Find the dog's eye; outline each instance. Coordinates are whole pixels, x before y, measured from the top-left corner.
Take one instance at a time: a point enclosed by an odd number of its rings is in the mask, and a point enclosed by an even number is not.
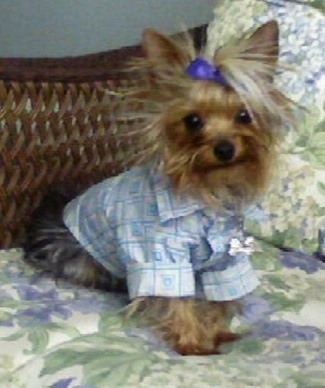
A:
[[[198,132],[204,127],[204,122],[200,115],[195,113],[187,115],[183,119],[183,121],[187,129],[193,133]]]
[[[252,119],[249,113],[246,109],[241,109],[243,110],[240,110],[235,119],[237,123],[245,125],[248,125],[252,123]]]

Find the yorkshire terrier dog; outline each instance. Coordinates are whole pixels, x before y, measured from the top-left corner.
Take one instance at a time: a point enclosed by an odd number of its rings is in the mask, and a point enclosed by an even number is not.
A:
[[[278,25],[273,20],[260,27],[252,34],[218,48],[212,55],[202,49],[197,53],[189,36],[185,34],[182,39],[172,39],[150,29],[144,32],[142,41],[144,56],[133,61],[132,70],[144,81],[142,87],[134,91],[133,98],[141,103],[147,122],[130,136],[137,151],[138,164],[119,176],[110,178],[90,188],[70,202],[56,194],[45,201],[33,215],[24,248],[26,261],[58,279],[64,279],[80,285],[113,291],[126,291],[130,299],[126,315],[140,317],[168,345],[182,355],[205,355],[218,353],[222,344],[236,339],[237,335],[230,330],[229,321],[236,311],[240,298],[254,290],[259,283],[249,260],[253,240],[244,233],[242,220],[247,210],[253,206],[267,185],[275,156],[275,146],[280,138],[280,129],[291,120],[291,103],[274,85],[273,80],[278,58]]]

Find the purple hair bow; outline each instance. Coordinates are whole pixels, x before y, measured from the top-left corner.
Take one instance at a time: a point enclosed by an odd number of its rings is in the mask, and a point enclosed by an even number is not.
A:
[[[223,86],[229,86],[229,84],[225,78],[221,73],[219,69],[205,59],[200,57],[192,61],[187,68],[186,71],[187,74],[194,79],[199,80],[210,80],[220,84]]]

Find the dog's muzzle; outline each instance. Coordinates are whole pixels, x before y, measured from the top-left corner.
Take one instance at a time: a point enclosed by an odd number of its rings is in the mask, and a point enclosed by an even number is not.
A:
[[[230,162],[234,157],[236,153],[236,149],[234,144],[231,142],[227,140],[221,140],[214,148],[214,154],[219,161],[224,162]]]

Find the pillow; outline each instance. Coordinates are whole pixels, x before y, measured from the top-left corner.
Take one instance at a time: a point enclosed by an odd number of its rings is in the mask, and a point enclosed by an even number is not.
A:
[[[297,111],[299,118],[297,126],[286,133],[285,141],[279,148],[281,168],[276,169],[277,176],[268,193],[262,200],[261,205],[264,216],[261,220],[246,219],[246,226],[249,232],[280,247],[288,247],[312,252],[318,250],[318,236],[325,227],[325,117],[324,113],[325,79],[324,65],[325,61],[325,18],[321,10],[321,2],[311,0],[298,3],[292,0],[243,0],[230,2],[226,0],[219,2],[215,10],[215,17],[208,27],[207,46],[211,53],[217,47],[233,37],[237,37],[271,19],[277,20],[280,26],[280,62],[294,66],[294,71],[287,71],[277,76],[275,81],[284,93],[306,109]]]

